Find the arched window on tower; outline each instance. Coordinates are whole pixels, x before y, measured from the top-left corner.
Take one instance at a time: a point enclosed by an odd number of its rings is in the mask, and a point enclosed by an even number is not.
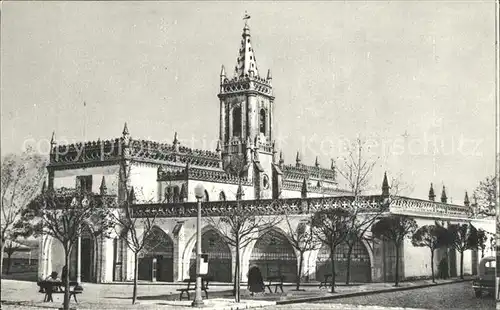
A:
[[[226,196],[224,192],[225,191],[221,191],[219,194],[219,201],[226,201]]]
[[[241,136],[242,119],[241,116],[241,108],[239,107],[235,107],[233,110],[233,136],[237,136],[237,137]]]
[[[207,202],[209,201],[209,195],[207,190],[204,191],[204,196],[202,201]]]
[[[180,190],[178,186],[175,186],[173,192],[173,202],[176,203],[180,202]]]
[[[266,134],[266,113],[264,109],[261,109],[260,112],[260,133]]]

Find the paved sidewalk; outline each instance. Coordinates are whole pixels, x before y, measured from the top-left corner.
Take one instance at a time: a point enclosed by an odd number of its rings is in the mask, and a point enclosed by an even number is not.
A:
[[[319,289],[317,284],[307,284],[302,287],[305,291],[295,291],[295,285],[285,285],[283,293],[262,293],[255,296],[250,296],[247,290],[242,288],[242,302],[237,305],[231,295],[232,285],[224,284],[210,286],[209,295],[205,309],[218,309],[229,310],[265,307],[277,304],[292,303],[301,303],[333,298],[355,294],[369,294],[375,292],[391,291],[395,289],[406,289],[419,287],[425,285],[433,285],[430,280],[420,281],[402,282],[399,288],[394,288],[393,283],[380,283],[358,284],[348,286],[340,285],[336,288],[336,293],[331,293],[325,288]],[[184,284],[154,285],[141,284],[138,288],[138,305],[131,305],[132,285],[116,284],[105,284],[83,283],[84,293],[78,296],[79,304],[70,303],[80,309],[156,309],[160,306],[167,306],[172,309],[186,309],[190,308],[191,301],[184,300],[180,302],[178,289],[184,287]],[[54,303],[43,303],[44,294],[38,293],[38,287],[35,282],[8,280],[2,280],[2,309],[60,308],[63,298],[62,294],[54,295]],[[436,280],[441,284],[454,282],[458,279],[452,280]]]

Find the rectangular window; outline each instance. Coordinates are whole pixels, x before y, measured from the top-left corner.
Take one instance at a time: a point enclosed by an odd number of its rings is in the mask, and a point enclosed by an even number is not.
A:
[[[88,175],[86,176],[77,176],[77,189],[81,191],[82,192],[92,192],[92,175]]]

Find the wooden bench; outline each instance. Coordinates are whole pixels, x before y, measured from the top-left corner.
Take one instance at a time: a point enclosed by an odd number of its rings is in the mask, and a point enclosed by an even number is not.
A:
[[[187,296],[188,301],[190,298],[190,291],[195,291],[196,289],[196,278],[189,278],[191,279],[186,279],[182,282],[187,283],[187,287],[179,289],[176,290],[180,292],[180,300],[182,300],[185,292]],[[202,277],[202,284],[201,291],[205,292],[206,298],[207,300],[208,298],[208,294],[207,290],[209,289],[208,284],[209,286],[209,278],[207,277]]]
[[[53,294],[65,294],[64,286],[63,282],[59,281],[40,281],[36,283],[40,288],[39,293],[45,293],[44,302],[53,302]],[[76,303],[78,303],[76,296],[77,294],[81,294],[83,292],[83,288],[77,283],[79,282],[70,281],[70,287],[69,296],[71,300],[72,295]]]
[[[268,277],[267,279],[268,283],[264,285],[267,287],[270,293],[272,293],[271,286],[274,286],[275,288],[275,293],[277,293],[278,287],[281,289],[281,292],[285,292],[283,290],[283,283],[284,277],[282,276],[277,276],[273,277]]]

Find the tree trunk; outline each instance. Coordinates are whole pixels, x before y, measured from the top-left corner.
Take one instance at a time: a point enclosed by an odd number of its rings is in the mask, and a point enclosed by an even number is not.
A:
[[[7,260],[6,265],[7,263],[6,269],[6,273],[7,275],[10,274],[11,260],[11,256],[13,253],[9,251],[7,254]]]
[[[62,280],[64,284],[65,293],[64,291],[63,308],[64,310],[68,310],[69,308],[70,297],[69,292],[70,292],[69,277],[70,256],[70,253],[71,249],[69,249],[69,246],[65,246],[65,266],[67,266],[68,270],[66,274],[64,279],[62,279]]]
[[[464,279],[463,268],[463,267],[464,251],[461,251],[460,254],[460,278],[463,279]]]
[[[0,256],[0,275],[4,274],[3,273],[3,262],[5,246],[5,240],[2,240]]]
[[[432,282],[435,283],[437,282],[435,282],[434,269],[434,250],[435,249],[431,248],[431,270]]]
[[[299,268],[296,280],[296,290],[299,291],[300,289],[301,277],[302,273],[304,256],[304,252],[302,251],[300,251],[299,262]]]
[[[133,289],[132,304],[135,304],[137,299],[137,289],[138,271],[138,253],[136,252],[134,252],[134,276]]]
[[[331,289],[331,293],[335,293],[335,280],[336,276],[335,271],[335,266],[334,251],[334,247],[332,246],[330,246],[330,252],[331,266],[332,276]]]
[[[236,238],[236,260],[235,281],[235,300],[238,304],[240,301],[240,242],[239,238]]]
[[[351,257],[354,245],[354,244],[350,245],[349,246],[347,256],[347,262],[346,279],[346,285],[349,285],[350,283],[350,279],[351,261]]]
[[[399,244],[395,243],[396,247],[395,252],[396,250],[396,262],[395,279],[395,286],[398,286],[399,284]]]

